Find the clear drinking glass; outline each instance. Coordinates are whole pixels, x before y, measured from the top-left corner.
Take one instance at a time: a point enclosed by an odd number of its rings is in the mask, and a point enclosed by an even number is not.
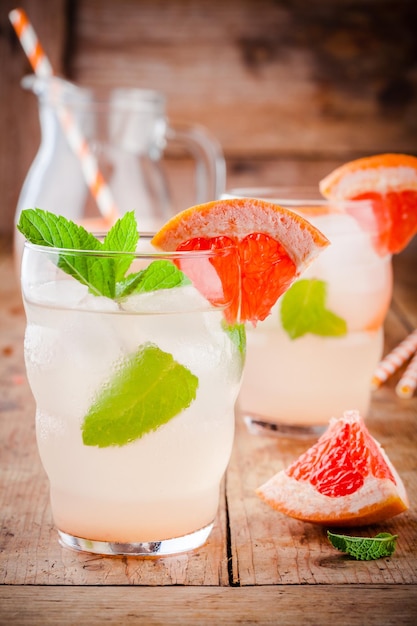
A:
[[[265,432],[291,436],[317,436],[323,432],[332,416],[338,417],[347,409],[357,409],[365,417],[369,410],[371,395],[371,379],[383,350],[383,324],[392,296],[392,268],[390,255],[380,256],[375,246],[377,231],[370,201],[328,202],[314,189],[251,188],[229,190],[226,197],[253,197],[267,199],[301,214],[329,238],[331,244],[311,265],[279,300],[268,317],[255,327],[247,326],[247,354],[241,392],[238,401],[239,409],[253,432]]]
[[[234,408],[240,385],[244,357],[243,348],[225,321],[225,312],[229,304],[215,268],[225,264],[239,282],[239,269],[235,247],[212,251],[159,253],[152,249],[148,237],[142,236],[137,254],[75,251],[25,244],[22,263],[22,289],[27,320],[24,349],[28,379],[36,401],[36,430],[39,453],[49,480],[53,516],[62,546],[103,554],[163,555],[193,549],[203,544],[211,531],[218,507],[220,484],[230,457],[234,433]],[[188,280],[176,287],[154,290],[148,277],[144,291],[120,299],[93,295],[89,289],[59,268],[74,261],[91,264],[122,264],[134,256],[131,272],[136,272],[163,263],[181,268],[189,276],[205,279],[196,286]]]

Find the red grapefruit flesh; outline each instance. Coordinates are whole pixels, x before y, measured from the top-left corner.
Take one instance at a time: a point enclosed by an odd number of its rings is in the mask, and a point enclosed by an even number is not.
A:
[[[357,411],[346,411],[341,419],[333,419],[326,431],[317,442],[285,470],[280,471],[257,490],[257,495],[274,509],[299,520],[332,526],[360,526],[384,521],[406,510],[409,505],[405,488],[401,479],[381,446],[370,434]]]
[[[164,225],[151,241],[156,247],[168,251],[200,250],[233,247],[239,252],[240,279],[230,270],[227,262],[220,259],[216,262],[216,270],[229,300],[233,303],[228,312],[228,321],[254,322],[265,319],[278,298],[291,284],[329,242],[323,234],[302,217],[273,203],[252,199],[230,199],[216,201],[192,207],[176,215]],[[203,293],[207,293],[207,287],[204,283],[204,278],[193,277],[193,281]]]

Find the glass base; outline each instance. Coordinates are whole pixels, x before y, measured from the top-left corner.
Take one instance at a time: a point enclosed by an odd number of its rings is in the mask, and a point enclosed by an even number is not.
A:
[[[120,555],[143,556],[151,557],[154,556],[166,556],[193,550],[200,547],[205,543],[209,536],[213,527],[212,523],[192,533],[179,537],[158,541],[125,543],[90,540],[70,535],[60,530],[58,530],[60,544],[64,547],[79,551],[88,552],[103,555]]]
[[[318,439],[324,433],[328,426],[327,424],[315,425],[303,425],[274,422],[270,422],[261,416],[244,413],[243,419],[250,434],[271,436],[287,438],[306,439]]]

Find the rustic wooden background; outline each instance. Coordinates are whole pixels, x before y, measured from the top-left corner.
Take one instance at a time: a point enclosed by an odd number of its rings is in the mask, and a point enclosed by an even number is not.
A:
[[[40,141],[36,98],[19,87],[21,78],[32,71],[8,21],[8,12],[17,6],[25,8],[40,37],[57,73],[88,87],[133,86],[158,89],[167,95],[169,118],[174,122],[195,122],[205,125],[221,144],[226,157],[228,186],[295,183],[314,184],[336,165],[351,158],[384,151],[398,151],[417,154],[417,4],[416,0],[127,0],[0,0],[0,233],[3,243],[12,237],[14,212],[20,188]],[[172,159],[172,185],[181,186],[181,164]]]

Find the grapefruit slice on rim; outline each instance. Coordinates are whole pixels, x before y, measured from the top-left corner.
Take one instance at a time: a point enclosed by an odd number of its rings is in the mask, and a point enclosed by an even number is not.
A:
[[[410,155],[389,153],[371,156],[351,161],[337,168],[319,182],[320,191],[326,197],[332,200],[367,200],[371,202],[378,235],[375,245],[378,252],[382,255],[388,253],[397,253],[403,250],[417,232],[417,158]],[[365,220],[365,215],[361,215],[355,212],[355,216],[360,222]]]
[[[360,526],[384,521],[408,509],[409,504],[407,494],[402,481],[390,460],[378,442],[371,436],[362,419],[357,411],[346,411],[340,419],[333,418],[328,428],[318,441],[286,469],[279,472],[255,491],[257,495],[274,509],[299,520],[332,526]]]
[[[165,251],[208,250],[232,246],[237,247],[241,278],[231,275],[227,260],[218,260],[215,268],[231,305],[225,314],[229,323],[250,321],[255,323],[266,318],[278,298],[291,284],[329,242],[323,234],[302,217],[273,203],[255,199],[227,199],[194,206],[177,214],[164,225],[152,240],[154,246]],[[204,277],[194,276],[193,281],[203,294],[208,295]]]

